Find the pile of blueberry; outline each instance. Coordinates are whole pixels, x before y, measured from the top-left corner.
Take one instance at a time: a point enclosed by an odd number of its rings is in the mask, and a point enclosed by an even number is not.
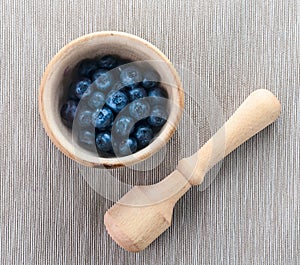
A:
[[[117,156],[126,156],[136,152],[147,146],[153,139],[165,123],[169,115],[167,105],[167,94],[160,84],[160,75],[149,65],[146,67],[135,62],[127,61],[114,55],[106,55],[100,58],[86,59],[80,62],[74,70],[75,72],[76,80],[70,85],[68,99],[61,109],[61,117],[66,126],[75,128],[76,136],[80,145],[89,150],[94,150],[95,148],[100,156],[110,157]]]

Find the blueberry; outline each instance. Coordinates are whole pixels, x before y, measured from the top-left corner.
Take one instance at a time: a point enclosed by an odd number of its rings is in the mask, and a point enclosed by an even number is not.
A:
[[[75,84],[75,94],[78,99],[81,99],[83,97],[89,96],[91,92],[90,86],[91,84],[91,80],[87,78],[84,78],[80,80]]]
[[[157,98],[159,97],[163,98],[167,98],[167,94],[165,90],[159,87],[154,87],[156,88],[152,88],[148,93],[148,94],[149,97],[153,97]]]
[[[114,123],[113,132],[113,136],[116,137],[120,136],[123,137],[128,137],[131,132],[133,131],[135,122],[134,119],[128,116],[124,116],[124,115],[117,118]]]
[[[94,126],[95,127],[101,130],[107,129],[112,125],[114,118],[114,116],[112,112],[109,108],[105,107],[104,107],[100,109],[93,113],[92,118],[92,123]]]
[[[91,150],[95,145],[95,136],[94,132],[93,132],[89,130],[81,130],[78,135],[78,140],[79,144]]]
[[[139,68],[133,65],[130,65],[128,66],[123,67],[125,68],[121,68],[120,78],[122,82],[125,86],[131,86],[142,81],[142,76],[140,71]]]
[[[62,118],[67,122],[69,126],[71,126],[75,116],[77,108],[78,102],[74,100],[69,100],[62,106],[60,114]]]
[[[128,99],[125,93],[121,91],[113,91],[109,93],[106,100],[106,103],[113,111],[118,113],[119,112],[128,104]]]
[[[112,83],[113,79],[112,74],[108,71],[103,69],[99,69],[94,73],[93,78],[94,83],[96,87],[96,88],[102,91],[107,91],[110,87]]]
[[[126,156],[136,152],[137,150],[137,140],[133,137],[131,137],[127,139],[122,141],[118,146],[117,154],[120,156]]]
[[[90,96],[87,103],[89,107],[93,109],[97,109],[103,107],[105,103],[105,98],[104,94],[98,91],[94,92],[90,95]]]
[[[150,125],[156,127],[160,127],[164,125],[168,118],[168,113],[165,107],[161,106],[157,105],[159,106],[155,106],[151,112],[150,116],[148,117],[147,121],[149,124]]]
[[[96,61],[92,59],[88,59],[84,60],[80,63],[78,71],[79,76],[84,77],[90,78],[97,69],[98,67],[97,61]]]
[[[117,67],[118,63],[118,58],[116,56],[110,55],[106,55],[104,56],[100,59],[98,63],[100,68],[104,68],[110,70],[116,67]]]
[[[102,75],[104,75],[109,71],[105,69],[97,69],[97,71],[95,71],[92,77],[92,81],[94,81]]]
[[[104,132],[100,132],[100,133],[96,135],[95,141],[97,149],[101,152],[111,152],[113,148],[112,147],[111,135],[110,132],[106,131]]]
[[[146,90],[141,87],[135,87],[137,88],[133,88],[128,91],[129,99],[131,101],[132,101],[142,98],[146,97],[147,95]]]
[[[150,112],[150,104],[149,104],[147,99],[138,99],[140,100],[136,100],[129,104],[129,115],[138,121],[143,119],[149,116]]]
[[[144,74],[142,84],[145,88],[152,88],[158,85],[159,81],[160,81],[160,77],[158,73],[156,71],[152,70],[144,72]]]
[[[145,147],[145,146],[149,145],[150,141],[153,139],[154,133],[153,135],[153,131],[150,127],[150,126],[145,125],[141,125],[136,128],[133,134],[133,136],[137,139],[138,147],[141,148]]]
[[[88,128],[92,126],[92,117],[93,113],[89,110],[82,110],[84,111],[79,111],[79,112],[76,119],[77,119],[79,126],[83,128]]]

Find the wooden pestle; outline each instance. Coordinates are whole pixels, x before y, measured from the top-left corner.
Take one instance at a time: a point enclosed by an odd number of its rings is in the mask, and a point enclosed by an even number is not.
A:
[[[161,234],[170,227],[172,217],[173,209],[177,201],[189,190],[191,186],[201,184],[207,171],[226,156],[251,137],[273,122],[279,117],[280,111],[280,104],[278,100],[270,91],[263,89],[259,89],[250,94],[250,95],[224,125],[200,150],[190,157],[181,160],[176,170],[159,183],[147,186],[135,186],[119,201],[108,210],[104,217],[104,222],[108,232],[113,239],[122,247],[127,250],[133,252],[137,252],[144,249]]]

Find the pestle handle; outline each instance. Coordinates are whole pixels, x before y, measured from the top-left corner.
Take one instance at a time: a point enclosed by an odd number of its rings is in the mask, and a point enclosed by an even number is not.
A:
[[[279,118],[281,106],[277,98],[269,91],[262,88],[251,93],[224,125],[200,150],[190,157],[183,159],[179,162],[177,170],[179,170],[188,180],[193,185],[197,185],[202,182],[207,171],[238,147],[250,138]]]

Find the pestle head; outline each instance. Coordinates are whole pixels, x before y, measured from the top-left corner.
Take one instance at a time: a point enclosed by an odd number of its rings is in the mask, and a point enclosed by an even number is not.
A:
[[[171,223],[174,206],[178,200],[191,186],[187,180],[177,171],[175,171],[162,181],[156,184],[148,186],[136,186],[132,189],[118,202],[111,207],[105,214],[104,219],[104,223],[109,234],[117,243],[119,245],[128,251],[133,252],[137,252],[143,250],[165,231],[170,227]]]

